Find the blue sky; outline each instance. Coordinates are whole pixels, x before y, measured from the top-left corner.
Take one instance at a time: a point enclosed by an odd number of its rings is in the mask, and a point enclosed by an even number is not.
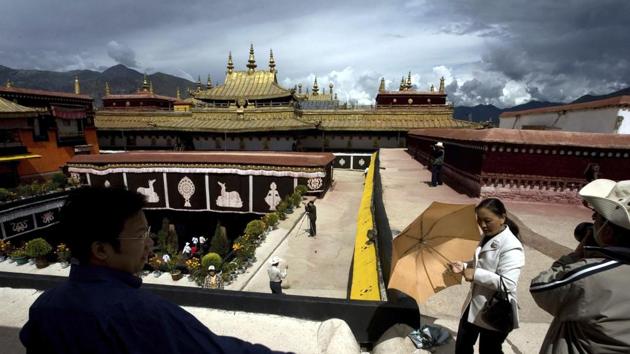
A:
[[[450,100],[460,105],[493,104],[503,107],[523,103],[531,99],[559,101],[569,101],[587,93],[602,94],[630,86],[630,0],[572,0],[556,1],[540,0],[356,1],[239,1],[87,0],[77,1],[55,0],[0,0],[0,65],[23,69],[61,70],[88,69],[100,71],[119,63],[150,73],[159,71],[195,80],[200,75],[204,81],[209,73],[215,81],[223,81],[228,51],[232,51],[236,68],[241,70],[245,67],[250,43],[254,44],[259,70],[267,67],[269,50],[273,49],[281,84],[288,88],[300,82],[309,87],[316,75],[320,86],[333,82],[340,99],[369,104],[375,95],[381,77],[385,78],[389,88],[396,89],[402,76],[411,70],[414,85],[426,91],[444,75]]]

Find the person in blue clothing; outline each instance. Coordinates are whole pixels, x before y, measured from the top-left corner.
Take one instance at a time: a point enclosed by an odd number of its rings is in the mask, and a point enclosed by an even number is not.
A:
[[[145,202],[143,195],[122,189],[85,187],[74,191],[68,198],[61,212],[60,228],[73,252],[73,262],[68,280],[56,287],[45,291],[30,308],[28,321],[20,332],[20,339],[28,353],[257,353],[277,353],[262,345],[249,343],[236,338],[216,335],[185,310],[141,288],[142,280],[135,275],[143,269],[153,245],[145,216],[142,210]]]

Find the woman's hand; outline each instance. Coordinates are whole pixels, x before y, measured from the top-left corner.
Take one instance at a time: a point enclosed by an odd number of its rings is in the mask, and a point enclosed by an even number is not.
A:
[[[450,268],[453,273],[459,274],[463,272],[465,268],[464,263],[460,261],[456,261],[456,262],[449,263]]]

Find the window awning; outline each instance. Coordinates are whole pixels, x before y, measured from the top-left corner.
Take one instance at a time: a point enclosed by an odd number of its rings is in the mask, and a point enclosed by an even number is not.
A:
[[[74,108],[76,109],[71,108],[63,107],[52,105],[51,107],[52,111],[52,115],[56,118],[71,120],[75,120],[84,119],[87,117],[87,113],[85,109],[81,108]]]
[[[0,156],[0,163],[13,161],[29,159],[36,158],[41,158],[41,155],[31,154],[19,154],[17,155]]]

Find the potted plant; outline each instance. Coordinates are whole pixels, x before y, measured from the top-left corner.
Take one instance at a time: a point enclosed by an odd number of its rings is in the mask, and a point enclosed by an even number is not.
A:
[[[283,200],[276,206],[276,210],[278,213],[280,220],[282,220],[286,219],[286,213],[288,205],[288,203],[287,202]]]
[[[302,200],[301,194],[300,193],[296,191],[291,195],[289,199],[295,209],[299,207]]]
[[[69,265],[69,261],[71,254],[70,248],[67,247],[64,243],[60,243],[56,248],[55,252],[60,263],[62,268],[67,268]]]
[[[148,260],[148,264],[150,265],[153,270],[153,275],[158,278],[161,274],[160,268],[161,268],[163,261],[161,257],[156,254]]]
[[[28,256],[36,259],[36,265],[39,269],[47,267],[49,264],[48,260],[46,256],[52,251],[52,247],[45,239],[41,238],[36,238],[26,243],[25,250]]]
[[[23,248],[18,248],[11,252],[10,255],[11,259],[19,266],[20,265],[26,264],[28,261],[28,257],[26,253]]]
[[[6,260],[7,256],[11,251],[11,245],[10,241],[8,241],[0,240],[0,262]]]
[[[291,199],[291,195],[286,195],[282,202],[286,203],[286,208],[285,213],[288,214],[294,213],[293,212],[293,204]]]
[[[308,188],[304,185],[299,185],[295,188],[295,192],[298,192],[300,195],[301,196],[305,195],[308,191]]]
[[[278,219],[278,214],[274,212],[270,213],[269,213],[264,216],[264,222],[272,229],[277,229]]]
[[[173,256],[172,256],[167,264],[168,270],[170,273],[173,281],[177,281],[181,279],[183,276],[183,274],[181,270],[177,268],[180,262],[180,257],[179,255],[175,255]]]
[[[189,281],[195,281],[196,283],[201,284],[203,280],[202,276],[201,267],[201,263],[198,258],[194,257],[185,261],[185,265],[189,273]]]

